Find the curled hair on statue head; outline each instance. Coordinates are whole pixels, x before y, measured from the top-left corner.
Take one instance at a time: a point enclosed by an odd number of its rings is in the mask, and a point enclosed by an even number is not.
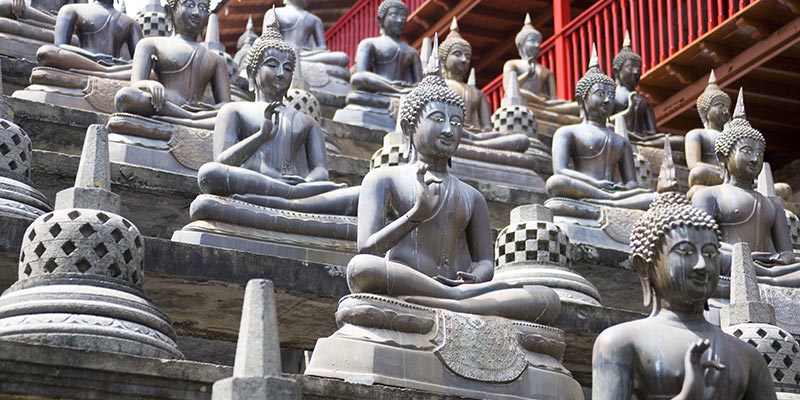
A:
[[[399,8],[404,9],[407,14],[409,10],[407,6],[403,1],[397,0],[385,0],[378,6],[377,13],[377,17],[379,21],[382,21],[388,13],[391,8]]]
[[[727,167],[725,162],[733,149],[738,142],[743,139],[748,138],[760,143],[766,145],[765,140],[761,132],[752,127],[746,117],[743,96],[743,89],[740,88],[736,106],[731,120],[725,124],[723,130],[717,137],[715,143],[715,152],[718,160],[723,167],[727,172]]]
[[[524,43],[528,37],[533,36],[541,45],[542,39],[542,34],[537,30],[533,27],[531,19],[530,14],[526,14],[526,17],[523,26],[520,31],[516,34],[515,39],[515,43],[518,50],[521,49]]]
[[[600,69],[596,48],[593,43],[592,50],[592,54],[587,71],[581,79],[577,82],[575,91],[576,95],[576,100],[583,102],[593,86],[598,83],[609,85],[615,88],[615,82]]]

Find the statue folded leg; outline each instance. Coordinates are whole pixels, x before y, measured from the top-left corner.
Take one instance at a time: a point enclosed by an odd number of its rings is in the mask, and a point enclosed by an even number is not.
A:
[[[770,267],[765,267],[755,263],[755,269],[759,283],[765,283],[773,286],[794,287],[800,287],[800,263],[793,263],[795,264],[782,265],[778,265]]]
[[[350,61],[346,53],[340,52],[333,52],[325,50],[308,50],[304,51],[301,51],[300,57],[303,62],[315,62],[343,67],[347,67]]]
[[[292,185],[275,178],[247,169],[214,162],[204,164],[198,171],[198,182],[203,193],[225,196],[236,194],[248,194],[283,197],[288,198],[303,198],[312,196],[342,187],[343,185],[327,181],[309,182]]]
[[[358,205],[358,198],[360,191],[360,186],[339,189],[304,198],[286,198],[274,196],[251,194],[235,194],[231,197],[238,200],[261,206],[306,213],[356,216]]]
[[[466,135],[462,139],[462,143],[472,145],[499,150],[518,152],[524,152],[530,147],[530,140],[525,134],[504,134],[497,132],[474,133],[465,131]]]
[[[351,74],[351,85],[354,90],[359,90],[372,93],[406,93],[413,88],[410,87],[406,88],[405,87],[401,88],[377,74],[366,71]]]
[[[156,118],[165,122],[183,125],[201,129],[213,130],[217,109],[195,112],[187,111],[187,110],[165,98],[160,109],[157,112],[152,105],[152,94],[133,87],[120,89],[115,98],[116,108],[120,112],[133,114]]]
[[[575,199],[582,199],[585,201],[597,204],[620,207],[646,210],[651,202],[655,199],[656,194],[646,189],[640,188],[625,190],[619,190],[612,192],[606,191],[578,179],[563,175],[553,175],[547,180],[546,184],[547,192],[550,197],[563,197]]]
[[[96,76],[106,78],[124,80],[129,80],[131,75],[132,64],[123,64],[108,66],[102,65],[82,55],[58,46],[48,44],[40,47],[37,53],[37,58],[40,65],[53,67],[65,70],[77,70],[83,74]]]

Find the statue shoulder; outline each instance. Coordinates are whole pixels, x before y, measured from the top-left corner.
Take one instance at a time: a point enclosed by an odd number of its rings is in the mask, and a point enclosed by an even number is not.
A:
[[[641,332],[652,328],[647,318],[643,319],[626,322],[611,326],[602,331],[595,341],[593,354],[601,351],[607,354],[620,355],[628,354],[632,355],[638,352],[638,340]]]
[[[374,48],[376,40],[379,38],[366,38],[360,41],[358,45],[357,51],[371,51],[373,47]]]
[[[418,57],[419,55],[418,51],[417,50],[406,43],[401,41],[400,44],[401,48],[403,52],[408,53],[414,55]]]

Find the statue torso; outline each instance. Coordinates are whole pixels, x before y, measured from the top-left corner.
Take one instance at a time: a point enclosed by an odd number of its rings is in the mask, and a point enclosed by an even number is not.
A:
[[[214,75],[219,57],[196,42],[189,42],[174,36],[166,38],[147,38],[154,43],[156,60],[152,66],[158,79],[165,87],[167,99],[178,105],[197,104],[203,99],[204,92],[206,87]]]
[[[418,53],[408,45],[398,40],[395,40],[387,36],[380,36],[380,37],[368,39],[371,51],[370,57],[371,63],[370,69],[375,73],[390,81],[402,81],[408,84],[415,84],[412,72],[415,63],[419,58]]]
[[[713,216],[720,226],[724,242],[730,243],[745,242],[749,244],[751,251],[774,251],[771,239],[771,229],[775,221],[777,205],[757,191],[744,189],[728,184],[723,184],[708,189],[715,192],[716,206],[716,211]]]
[[[96,4],[80,4],[74,6],[77,14],[76,31],[80,41],[81,48],[97,54],[106,54],[118,57],[134,21],[129,17],[112,8],[106,8]]]
[[[549,88],[548,83],[551,73],[548,69],[537,63],[531,68],[530,64],[524,60],[518,60],[521,61],[517,64],[518,72],[518,76],[528,72],[527,78],[520,84],[520,89],[526,90],[543,97],[550,99],[555,96],[553,93],[549,93]]]
[[[442,184],[438,207],[433,216],[420,224],[403,238],[396,246],[387,252],[387,258],[407,265],[429,276],[440,275],[455,279],[457,271],[469,271],[472,261],[466,237],[466,230],[472,217],[476,191],[453,176],[448,175]],[[390,191],[390,213],[388,223],[402,215],[413,207],[415,195],[416,165],[405,165],[390,168],[392,184]]]
[[[447,79],[446,81],[449,87],[464,100],[465,105],[464,126],[472,130],[480,131],[483,125],[480,119],[480,113],[481,103],[486,100],[482,92],[476,88],[463,82],[451,79]]]
[[[671,323],[666,323],[655,318],[648,318],[623,325],[625,329],[647,334],[627,334],[633,341],[634,351],[636,355],[634,362],[634,392],[639,399],[670,399],[677,395],[683,383],[684,375],[684,356],[687,349],[700,338],[709,338],[712,346],[704,353],[703,360],[708,360],[711,354],[717,355],[719,362],[728,367],[721,374],[716,399],[739,399],[745,394],[749,380],[750,359],[745,351],[735,351],[745,343],[709,324],[704,324],[704,328],[691,331],[684,326],[675,326]]]
[[[288,6],[275,9],[276,15],[284,41],[297,48],[306,49],[314,49],[320,45],[314,42],[314,30],[317,23],[321,24],[321,20],[307,11]],[[273,12],[271,10],[266,13]]]
[[[561,128],[565,129],[572,129],[573,143],[570,156],[576,170],[597,179],[615,181],[614,177],[618,164],[624,153],[625,139],[606,128],[602,128],[588,124],[579,124]]]

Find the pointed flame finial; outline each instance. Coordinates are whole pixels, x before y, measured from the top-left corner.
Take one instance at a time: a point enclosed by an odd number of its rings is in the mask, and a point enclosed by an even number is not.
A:
[[[530,14],[531,13],[526,13],[525,19],[524,21],[524,25],[532,25],[532,20]]]
[[[716,78],[714,70],[712,69],[709,76],[708,83],[710,85],[715,85],[716,83]]]
[[[598,69],[600,68],[598,54],[597,56],[597,51],[596,44],[592,42],[592,50],[591,57],[589,62],[588,69],[596,68]]]
[[[743,88],[741,86],[740,88],[736,104],[732,118],[733,119],[740,118],[744,119],[746,118],[744,102]]]
[[[458,32],[459,30],[459,29],[456,17],[454,15],[450,26],[450,30]]]
[[[668,134],[664,139],[664,153],[657,184],[657,192],[661,193],[668,192],[677,192],[681,190],[677,179],[676,168],[674,162],[671,148],[670,137]]]
[[[475,68],[471,68],[469,76],[467,82],[467,84],[472,86],[476,86],[476,77]]]
[[[440,66],[438,54],[439,54],[439,44],[438,33],[435,33],[431,50],[430,56],[428,60],[426,73],[427,75],[440,73]]]
[[[630,34],[628,30],[626,30],[622,46],[623,48],[628,47],[626,48],[631,48],[632,46],[631,41]]]
[[[253,22],[252,15],[249,15],[248,17],[248,21],[246,25],[246,30],[248,31],[252,31],[254,28]]]

